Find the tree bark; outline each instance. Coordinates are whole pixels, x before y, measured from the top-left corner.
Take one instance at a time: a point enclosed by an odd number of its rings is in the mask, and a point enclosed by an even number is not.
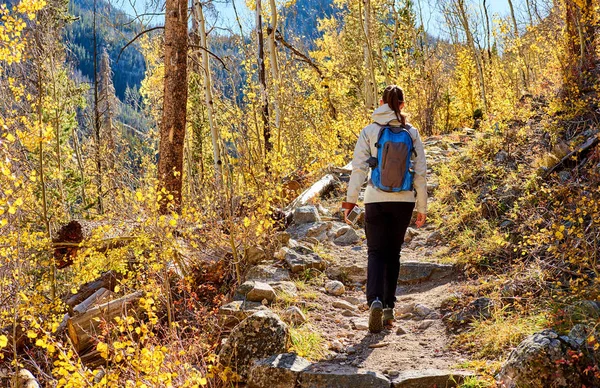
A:
[[[269,120],[269,111],[267,91],[264,57],[264,43],[262,27],[262,13],[261,0],[256,0],[256,19],[257,41],[257,51],[258,73],[260,88],[261,108],[261,115],[263,124],[263,128],[265,169],[268,171],[268,167],[267,156],[272,149],[271,134]]]
[[[206,24],[202,5],[200,1],[196,1],[194,9],[198,22],[200,39],[200,43],[202,50],[202,61],[204,69],[203,79],[204,83],[205,101],[207,108],[207,113],[211,136],[213,151],[213,158],[215,174],[215,182],[219,188],[222,182],[222,164],[220,148],[219,133],[214,120],[214,108],[212,90],[212,79],[210,67],[210,59],[208,51],[208,41],[206,31]]]
[[[277,50],[275,42],[275,34],[278,23],[278,18],[275,0],[270,0],[271,20],[272,27],[269,30],[268,38],[271,69],[273,88],[273,96],[275,115],[275,126],[278,131],[278,148],[280,148],[280,130],[281,120],[279,88],[280,84],[279,68],[277,54]]]
[[[188,47],[187,24],[187,0],[167,0],[166,4],[165,23],[164,91],[162,125],[160,131],[159,160],[158,166],[159,190],[164,189],[173,196],[173,210],[179,213],[181,209],[182,191],[183,153],[185,140],[187,97],[187,51]],[[164,194],[160,207],[161,213],[169,212],[168,203]]]
[[[361,19],[363,24],[363,30],[365,41],[363,47],[364,63],[366,75],[365,76],[364,86],[365,90],[365,102],[368,109],[372,109],[376,108],[377,99],[377,95],[375,75],[374,62],[372,57],[371,34],[371,0],[362,0],[363,4],[363,14]]]

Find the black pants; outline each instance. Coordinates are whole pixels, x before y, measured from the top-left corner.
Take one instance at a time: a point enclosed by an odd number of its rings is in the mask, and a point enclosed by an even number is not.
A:
[[[399,275],[400,263],[400,253],[406,231],[410,222],[415,204],[410,202],[381,202],[365,204],[365,227],[368,250],[368,269],[366,295],[369,306],[377,298],[382,302],[385,308],[393,308],[396,300],[395,293]]]

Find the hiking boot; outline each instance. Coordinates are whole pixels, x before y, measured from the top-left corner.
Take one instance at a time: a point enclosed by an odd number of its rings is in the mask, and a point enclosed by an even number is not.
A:
[[[384,308],[383,311],[383,325],[386,326],[392,326],[394,321],[394,312],[393,308]]]
[[[383,304],[379,299],[375,299],[371,304],[370,309],[369,322],[368,324],[370,333],[378,333],[382,331],[383,327],[383,322],[382,318],[383,312]]]

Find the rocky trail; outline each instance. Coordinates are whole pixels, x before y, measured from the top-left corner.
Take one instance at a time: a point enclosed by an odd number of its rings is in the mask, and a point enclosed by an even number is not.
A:
[[[421,229],[409,228],[401,256],[401,270],[397,293],[394,326],[374,335],[367,331],[368,313],[364,289],[367,275],[367,249],[363,228],[353,228],[341,222],[339,205],[343,197],[347,174],[342,171],[334,188],[328,191],[328,198],[313,200],[315,204],[295,208],[293,225],[278,235],[278,247],[270,261],[267,252],[257,248],[247,254],[247,258],[253,265],[247,273],[246,282],[237,289],[234,301],[222,307],[220,313],[223,323],[233,328],[220,353],[221,362],[233,367],[249,387],[455,387],[473,373],[460,368],[467,358],[450,347],[452,339],[443,322],[443,301],[451,297],[461,283],[460,275],[439,252],[444,248],[439,241],[439,234],[431,224]],[[435,166],[443,163],[450,154],[457,151],[465,140],[433,138],[424,143],[428,154],[430,197],[436,188]],[[284,327],[289,325],[293,328],[303,328],[321,341],[320,352],[307,352],[306,359],[295,353],[289,353]],[[294,344],[295,349],[307,351]]]

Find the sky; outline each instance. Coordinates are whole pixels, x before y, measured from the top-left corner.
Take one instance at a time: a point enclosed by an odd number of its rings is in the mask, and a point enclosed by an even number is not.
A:
[[[232,1],[234,1],[238,11],[244,31],[250,31],[254,23],[254,18],[251,12],[245,5],[245,0],[213,0],[214,8],[214,12],[207,12],[207,18],[210,25],[215,27],[217,32],[226,34],[228,29],[239,33],[239,28],[236,20]],[[440,1],[430,0],[421,0],[424,23],[427,31],[433,35],[438,36],[443,35],[442,18],[437,5]],[[157,3],[164,4],[164,0],[112,0],[111,3],[120,8],[131,15],[156,12],[155,8],[146,4]],[[502,17],[509,15],[510,9],[509,10],[508,0],[488,0],[490,17],[492,18],[496,15]],[[524,0],[514,0],[517,15],[524,15]],[[158,24],[162,22],[162,17],[152,16],[144,16],[144,20],[153,24]]]

